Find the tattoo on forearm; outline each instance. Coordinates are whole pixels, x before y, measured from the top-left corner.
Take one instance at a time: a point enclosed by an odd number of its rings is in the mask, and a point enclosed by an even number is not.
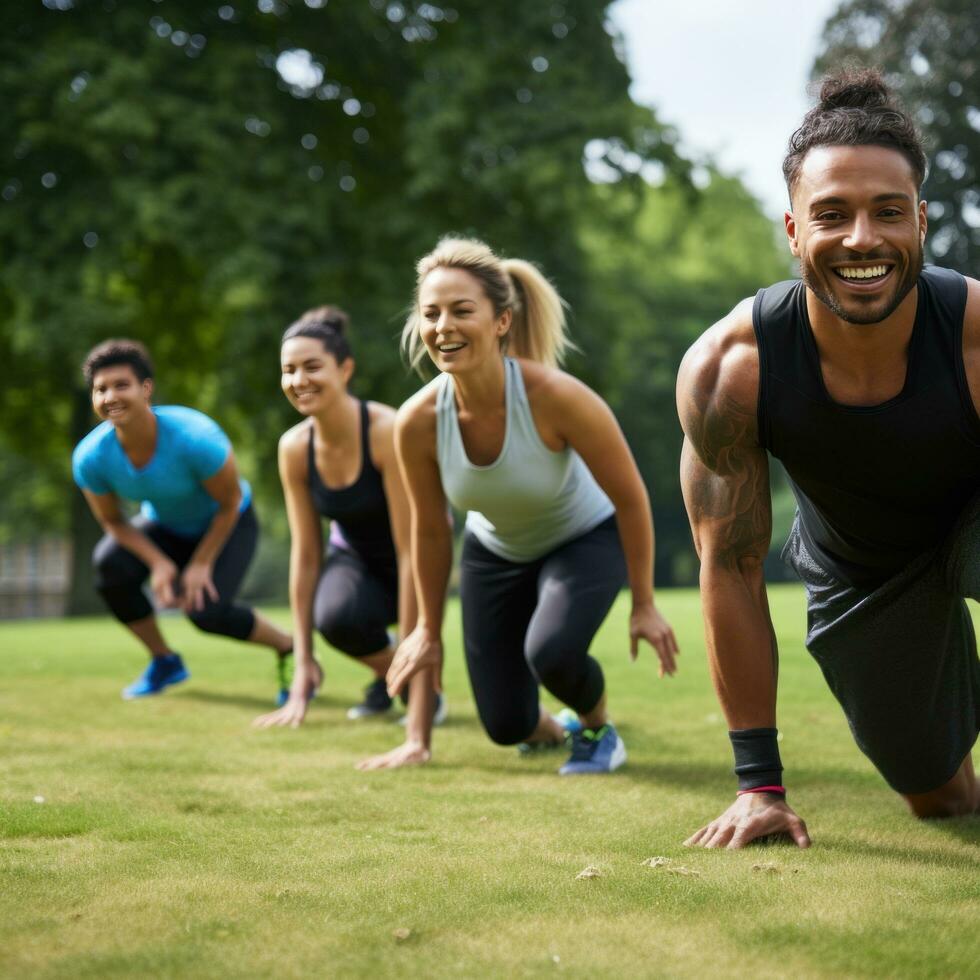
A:
[[[690,448],[684,452],[682,476],[685,500],[695,533],[710,526],[715,555],[727,566],[736,567],[740,559],[751,557],[763,559],[768,550],[771,534],[771,510],[767,458],[757,442],[755,413],[747,411],[732,399],[709,391],[695,391],[688,401],[684,422]]]

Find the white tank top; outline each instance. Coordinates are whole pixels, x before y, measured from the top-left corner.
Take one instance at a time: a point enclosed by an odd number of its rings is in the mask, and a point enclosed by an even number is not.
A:
[[[460,432],[452,378],[446,374],[437,379],[437,453],[444,491],[455,509],[467,512],[466,526],[486,548],[502,558],[516,562],[530,562],[598,526],[614,513],[614,507],[578,454],[569,448],[554,452],[544,444],[536,428],[529,405],[519,364],[513,358],[505,358],[505,384],[506,430],[502,449],[496,460],[487,465],[474,465],[467,457]]]

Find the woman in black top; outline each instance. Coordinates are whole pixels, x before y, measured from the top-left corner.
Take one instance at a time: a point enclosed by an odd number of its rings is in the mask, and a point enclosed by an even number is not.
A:
[[[346,390],[355,367],[346,335],[348,316],[335,307],[323,307],[307,312],[284,333],[281,349],[282,387],[287,398],[306,419],[286,432],[279,442],[279,465],[291,535],[289,590],[294,626],[295,672],[288,700],[281,709],[256,720],[259,727],[302,724],[310,697],[322,682],[323,672],[314,656],[312,634],[314,625],[331,645],[362,662],[375,676],[363,703],[347,712],[351,719],[382,712],[391,707],[384,680],[394,652],[387,627],[397,619],[402,636],[413,629],[417,611],[408,552],[409,511],[393,448],[394,410],[387,405],[359,400]],[[397,749],[361,764],[365,768],[384,768],[427,761],[434,704],[433,678],[429,675],[411,688],[406,742]],[[323,557],[321,516],[332,520],[326,561]]]

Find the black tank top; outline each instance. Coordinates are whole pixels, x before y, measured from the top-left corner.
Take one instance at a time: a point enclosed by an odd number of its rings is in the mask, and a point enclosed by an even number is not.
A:
[[[356,552],[368,564],[390,572],[398,565],[391,531],[387,502],[381,475],[371,460],[369,441],[369,416],[366,402],[360,401],[360,421],[362,464],[360,473],[353,483],[341,489],[331,489],[324,484],[317,470],[315,460],[314,431],[311,425],[308,452],[308,476],[311,496],[317,511],[334,522],[331,537],[331,545]]]
[[[823,383],[818,353],[807,313],[805,288],[800,281],[787,281],[759,291],[752,311],[760,358],[758,421],[760,443],[784,464],[798,503],[802,541],[820,565],[845,581],[861,587],[879,583],[904,566],[913,557],[941,542],[967,503],[980,489],[980,420],[972,402],[962,357],[963,323],[967,292],[964,277],[952,271],[927,265],[918,279],[918,298],[904,387],[896,397],[876,406],[844,406],[832,400]]]

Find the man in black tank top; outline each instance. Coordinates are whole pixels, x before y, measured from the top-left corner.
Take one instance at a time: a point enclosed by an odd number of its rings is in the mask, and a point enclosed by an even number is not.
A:
[[[801,848],[810,844],[805,825],[786,803],[775,724],[777,658],[762,569],[772,536],[767,450],[785,465],[799,508],[784,555],[807,587],[808,645],[844,710],[857,744],[918,817],[935,817],[978,812],[980,791],[969,756],[980,726],[980,665],[966,598],[980,595],[980,282],[922,263],[927,207],[919,196],[926,161],[914,125],[873,70],[825,78],[818,103],[793,136],[783,165],[792,204],[785,218],[791,252],[799,259],[802,280],[780,283],[745,301],[702,336],[686,355],[678,379],[678,407],[685,435],[681,466],[684,495],[699,555],[708,651],[713,680],[729,725],[739,783],[738,798],[722,815],[688,839],[690,845],[736,848],[769,834],[789,834]]]

